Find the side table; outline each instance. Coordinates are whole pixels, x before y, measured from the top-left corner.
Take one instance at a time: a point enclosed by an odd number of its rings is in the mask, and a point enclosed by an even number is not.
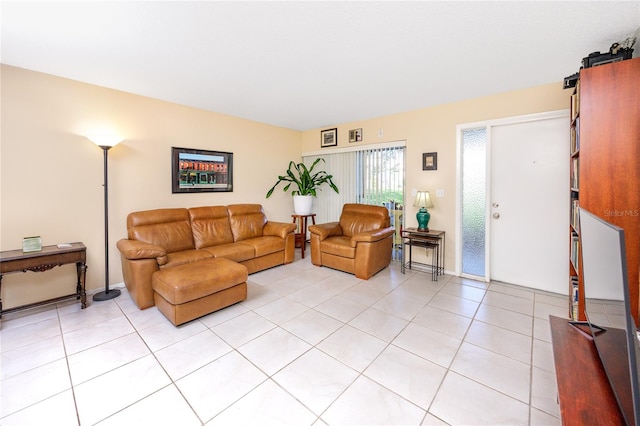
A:
[[[69,247],[59,247],[55,245],[47,246],[43,246],[41,251],[25,253],[20,249],[0,252],[0,289],[1,291],[2,276],[8,273],[34,271],[32,272],[44,272],[65,264],[75,263],[77,276],[76,292],[68,295],[3,310],[1,297],[0,300],[0,319],[2,314],[29,308],[72,298],[76,298],[81,301],[81,309],[86,308],[86,247],[80,242],[70,243]]]
[[[402,258],[401,272],[404,273],[406,268],[412,269],[412,264],[427,266],[430,270],[432,274],[432,280],[437,281],[439,275],[444,275],[445,239],[445,231],[433,230],[422,231],[415,228],[404,228],[402,231],[402,237],[405,245],[408,249],[409,260],[405,261],[406,254],[404,248],[402,251]],[[432,265],[425,265],[412,260],[412,247],[422,247],[428,250],[432,249]]]
[[[297,230],[295,234],[295,248],[301,248],[301,255],[304,260],[305,254],[305,248],[308,241],[307,236],[308,218],[311,218],[313,226],[315,223],[315,218],[316,214],[302,215],[292,214],[293,222],[297,224]]]

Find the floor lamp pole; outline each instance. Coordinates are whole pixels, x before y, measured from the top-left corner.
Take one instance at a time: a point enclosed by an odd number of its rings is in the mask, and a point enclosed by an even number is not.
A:
[[[119,289],[109,289],[109,265],[108,222],[109,224],[108,215],[108,150],[112,147],[107,145],[99,145],[103,149],[104,157],[104,219],[105,235],[104,239],[105,243],[105,290],[94,294],[93,299],[95,301],[103,301],[112,299],[118,297],[121,293]]]

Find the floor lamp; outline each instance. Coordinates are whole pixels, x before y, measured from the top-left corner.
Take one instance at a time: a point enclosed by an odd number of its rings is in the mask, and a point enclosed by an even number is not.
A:
[[[103,150],[104,162],[104,219],[105,235],[104,239],[105,245],[105,290],[94,294],[93,299],[95,301],[106,301],[118,297],[121,293],[119,289],[109,289],[109,259],[108,228],[108,151],[114,146],[120,142],[120,139],[112,136],[98,135],[93,135],[88,137],[93,142]]]

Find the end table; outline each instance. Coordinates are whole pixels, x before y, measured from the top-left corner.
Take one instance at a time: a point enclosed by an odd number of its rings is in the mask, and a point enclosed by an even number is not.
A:
[[[315,223],[315,218],[316,214],[302,215],[292,214],[293,222],[297,224],[297,230],[295,234],[295,248],[301,248],[301,255],[304,260],[305,254],[305,246],[308,241],[307,236],[308,218],[311,218],[313,226]]]

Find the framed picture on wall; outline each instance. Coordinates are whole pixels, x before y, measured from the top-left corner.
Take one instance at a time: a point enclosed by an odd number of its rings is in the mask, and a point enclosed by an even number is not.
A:
[[[172,147],[172,193],[226,192],[233,192],[233,153],[216,151]]]
[[[436,151],[431,153],[423,153],[423,157],[422,162],[423,166],[423,170],[437,170],[437,155]]]
[[[350,143],[363,141],[362,140],[362,128],[358,128],[360,129],[354,129],[349,131],[349,141]]]
[[[333,128],[333,129],[322,130],[321,133],[321,146],[322,148],[326,147],[337,146],[337,128]]]

